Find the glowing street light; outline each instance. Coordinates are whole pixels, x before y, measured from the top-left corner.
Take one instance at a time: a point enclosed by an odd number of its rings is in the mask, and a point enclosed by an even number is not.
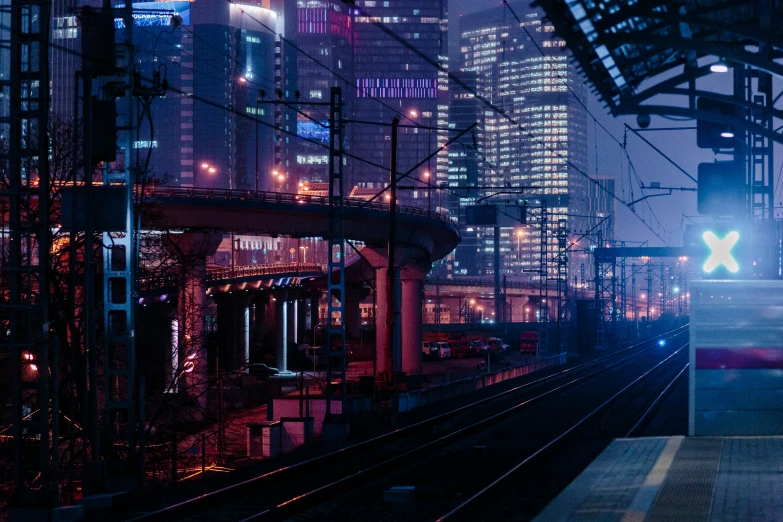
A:
[[[729,69],[727,64],[723,61],[722,60],[717,62],[710,65],[710,71],[714,73],[727,73]]]
[[[722,138],[731,139],[735,137],[735,136],[734,132],[730,129],[726,128],[728,129],[723,130],[720,135]]]
[[[202,169],[207,169],[209,168],[209,164],[207,163],[202,163],[201,166]]]
[[[418,111],[414,110],[410,110],[409,113],[410,116],[414,118],[418,117]]]
[[[213,174],[217,172],[217,169],[214,167],[209,167],[208,170],[208,172]]]

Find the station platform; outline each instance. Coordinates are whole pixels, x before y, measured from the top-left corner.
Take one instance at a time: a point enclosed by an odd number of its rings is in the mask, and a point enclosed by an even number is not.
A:
[[[775,521],[783,518],[783,437],[690,437],[674,436],[615,440],[559,495],[534,520],[538,522],[564,521],[673,522],[688,522]]]

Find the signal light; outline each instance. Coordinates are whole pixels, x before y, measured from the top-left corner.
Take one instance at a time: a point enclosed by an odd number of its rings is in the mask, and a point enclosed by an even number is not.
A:
[[[710,250],[710,255],[704,264],[702,268],[707,274],[712,273],[717,267],[724,266],[732,273],[736,273],[739,269],[739,265],[732,255],[731,251],[739,239],[739,233],[736,231],[731,231],[722,238],[718,238],[716,234],[711,231],[705,231],[702,237]]]

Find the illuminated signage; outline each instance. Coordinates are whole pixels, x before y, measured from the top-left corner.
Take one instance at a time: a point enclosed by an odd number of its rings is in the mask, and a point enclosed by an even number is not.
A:
[[[144,27],[168,27],[172,16],[177,15],[182,18],[182,25],[186,26],[190,25],[190,12],[191,2],[185,1],[176,1],[174,2],[136,2],[132,4],[133,13],[133,17],[137,26]],[[124,28],[124,24],[121,15],[114,19],[115,28],[119,29]],[[124,3],[114,7],[120,11],[124,7]]]

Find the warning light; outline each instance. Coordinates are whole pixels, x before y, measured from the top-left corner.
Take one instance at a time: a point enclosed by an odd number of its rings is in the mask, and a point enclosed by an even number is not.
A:
[[[711,253],[702,268],[707,273],[711,273],[717,268],[724,265],[731,273],[735,273],[739,270],[739,266],[731,253],[731,251],[739,239],[739,233],[736,231],[731,231],[723,238],[718,238],[712,231],[707,231],[702,236],[705,242],[710,249]]]

